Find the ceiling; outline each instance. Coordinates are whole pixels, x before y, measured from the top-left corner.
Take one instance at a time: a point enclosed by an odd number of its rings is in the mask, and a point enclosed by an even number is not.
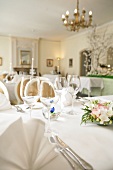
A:
[[[67,31],[65,27],[63,25],[61,18],[62,14],[65,14],[66,10],[69,10],[70,14],[70,18],[73,18],[73,12],[76,6],[76,0],[0,0],[0,35],[11,36],[23,37],[34,38],[41,38],[58,41],[66,38],[75,34],[78,34],[75,32],[71,32]],[[79,0],[79,4],[80,12],[84,7],[86,10],[87,15],[90,10],[92,10],[93,14],[93,20],[94,24],[101,25],[112,21],[113,19],[113,0]]]

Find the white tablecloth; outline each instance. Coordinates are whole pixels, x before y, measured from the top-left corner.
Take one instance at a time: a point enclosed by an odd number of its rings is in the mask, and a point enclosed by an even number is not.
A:
[[[38,170],[39,167],[41,167],[41,170],[56,170],[61,169],[70,170],[72,169],[70,165],[66,159],[62,156],[59,151],[55,149],[55,144],[51,144],[48,138],[42,135],[43,128],[39,130],[38,124],[38,120],[36,123],[35,119],[29,118],[28,113],[23,115],[16,112],[15,108],[13,108],[6,112],[4,111],[0,112],[0,143],[2,147],[0,149],[0,169],[2,166],[1,170],[5,169],[10,170],[14,169],[15,170],[20,170],[24,169],[28,170]],[[39,113],[34,112],[34,117],[39,118],[44,119],[40,117],[43,115],[41,114],[39,117]],[[82,169],[78,164],[75,164],[75,169],[79,170],[83,170]],[[22,118],[22,124],[20,117]]]
[[[81,84],[80,91],[84,90],[82,89],[84,88],[88,90],[90,96],[91,90],[91,88],[96,88],[96,87],[100,88],[100,94],[101,96],[101,91],[104,87],[103,80],[102,78],[98,78],[88,77],[80,77]]]
[[[93,166],[94,170],[112,170],[113,168],[113,153],[112,149],[113,141],[113,125],[109,126],[99,126],[95,124],[92,124],[80,125],[81,121],[82,112],[81,109],[81,105],[79,102],[75,109],[75,111],[79,113],[78,115],[72,115],[64,114],[62,113],[60,117],[59,117],[57,121],[51,121],[51,127],[57,132],[61,139],[62,139],[80,156],[88,162]],[[5,128],[7,128],[11,122],[15,121],[16,117],[22,116],[22,117],[27,119],[28,117],[28,113],[25,114],[16,112],[15,108],[12,109],[12,110],[0,112],[0,133],[3,133]],[[41,109],[33,109],[32,116],[34,118],[39,118],[44,120]],[[106,96],[108,97],[104,97],[107,99],[113,100],[113,96]],[[98,98],[105,98],[102,96]]]
[[[53,84],[56,78],[61,76],[61,74],[55,74],[57,75],[49,74],[45,74],[43,75],[42,76],[42,77],[46,77],[46,78],[50,79],[50,80]]]

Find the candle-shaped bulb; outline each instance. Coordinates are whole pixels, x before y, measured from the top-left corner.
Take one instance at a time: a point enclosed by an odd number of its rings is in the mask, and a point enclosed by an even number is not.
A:
[[[66,16],[69,16],[69,11],[66,11]]]
[[[63,13],[62,15],[62,19],[65,19],[65,15]]]
[[[76,10],[75,8],[74,13],[77,14],[77,9]]]
[[[92,16],[92,11],[89,11],[89,15]]]

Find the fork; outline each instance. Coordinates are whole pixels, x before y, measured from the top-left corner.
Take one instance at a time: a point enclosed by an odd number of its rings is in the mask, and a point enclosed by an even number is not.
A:
[[[53,136],[49,136],[51,137],[49,138],[50,142],[56,144],[56,148],[57,148],[59,152],[60,150],[60,152],[63,156],[68,162],[72,168],[74,170],[75,170],[75,166],[73,162],[72,161],[72,157],[71,159],[70,155],[67,154],[63,148],[59,145],[58,144],[54,137]]]

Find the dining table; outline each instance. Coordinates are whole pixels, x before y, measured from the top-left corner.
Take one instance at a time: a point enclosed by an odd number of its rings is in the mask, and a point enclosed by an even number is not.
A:
[[[79,101],[76,101],[74,107],[75,113],[74,115],[70,115],[67,111],[71,109],[71,105],[64,108],[66,112],[61,112],[59,116],[56,120],[52,120],[50,121],[52,132],[53,134],[57,135],[76,153],[84,160],[90,164],[93,168],[95,170],[113,170],[113,153],[112,149],[113,141],[113,125],[104,126],[100,126],[96,124],[92,123],[81,124],[81,121],[83,113],[83,103],[81,100],[77,100]],[[37,104],[32,110],[31,116],[30,118],[29,111],[29,110],[25,104],[18,105],[25,111],[24,113],[18,112],[15,106],[7,110],[0,110],[0,139],[4,133],[12,123],[13,123],[20,118],[25,122],[36,119],[37,120],[42,120],[46,125],[48,121],[47,121],[43,115],[43,106],[41,103],[37,103]],[[113,101],[113,95],[108,95],[110,96],[99,96],[95,98],[106,100]],[[64,159],[62,163],[62,160],[61,163],[65,164],[65,170],[71,170],[72,168]],[[59,159],[55,162],[57,163],[54,162],[54,167],[57,167]],[[79,168],[80,167],[76,168],[78,170]]]
[[[104,83],[102,78],[92,77],[80,76],[80,80],[81,84],[80,91],[84,90],[82,89],[87,89],[88,93],[88,96],[91,96],[92,89],[99,88],[100,90],[101,91],[97,94],[102,95],[102,91],[104,88]]]
[[[53,83],[54,83],[55,79],[62,76],[60,75],[62,74],[43,74],[42,77],[46,77],[47,78]]]

